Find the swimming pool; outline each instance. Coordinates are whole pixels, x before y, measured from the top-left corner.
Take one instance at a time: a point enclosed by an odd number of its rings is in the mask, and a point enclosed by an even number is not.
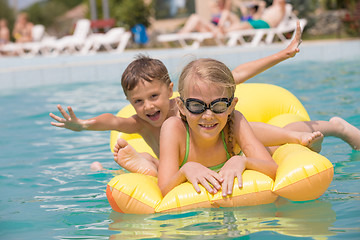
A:
[[[360,235],[360,152],[352,151],[348,145],[335,138],[325,138],[322,153],[334,164],[335,172],[333,181],[325,194],[315,201],[294,203],[281,199],[274,204],[259,206],[222,209],[199,209],[177,213],[144,215],[129,215],[112,212],[105,195],[106,183],[112,178],[112,174],[107,172],[92,172],[88,166],[94,161],[99,161],[107,168],[116,170],[109,147],[109,132],[82,132],[78,133],[52,127],[48,113],[56,111],[56,104],[73,106],[79,117],[86,118],[106,112],[114,113],[127,104],[118,79],[110,76],[104,70],[104,76],[99,74],[100,81],[68,81],[64,83],[42,84],[4,90],[0,93],[0,109],[2,113],[0,124],[0,184],[1,188],[0,207],[0,239],[109,239],[137,239],[141,238],[154,239],[232,239],[236,238],[253,239],[310,239],[324,237],[323,239],[359,239]],[[291,91],[301,100],[312,119],[326,120],[335,115],[341,116],[360,129],[360,58],[352,59],[331,60],[325,61],[319,59],[312,61],[305,59],[301,61],[292,60],[288,63],[280,65],[254,78],[251,82],[265,82],[279,85]],[[171,72],[179,73],[179,68],[170,68]],[[79,66],[85,75],[87,67]],[[232,62],[229,67],[236,67]]]

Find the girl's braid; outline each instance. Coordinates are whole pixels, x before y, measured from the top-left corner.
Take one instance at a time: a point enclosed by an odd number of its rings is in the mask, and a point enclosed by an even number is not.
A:
[[[228,117],[227,123],[228,127],[228,133],[226,141],[227,146],[230,156],[234,156],[235,155],[234,150],[233,136],[234,136],[233,132],[234,130],[234,110]]]

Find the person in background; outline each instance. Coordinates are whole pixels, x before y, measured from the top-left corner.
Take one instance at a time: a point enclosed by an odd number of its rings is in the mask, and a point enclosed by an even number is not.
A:
[[[218,34],[218,30],[217,26],[223,23],[222,22],[221,20],[223,11],[230,11],[231,7],[231,0],[217,0],[215,1],[210,1],[211,20],[210,22],[202,18],[198,15],[196,14],[192,14],[186,22],[184,26],[179,32],[180,33],[189,33],[196,30],[196,31],[201,32],[213,32],[214,34]]]
[[[10,32],[7,25],[7,20],[5,19],[0,19],[0,46],[6,44],[10,41]]]
[[[221,32],[225,33],[238,30],[249,29],[259,29],[274,28],[278,26],[283,19],[285,15],[286,10],[285,6],[286,4],[285,0],[273,0],[273,4],[266,8],[260,6],[256,14],[260,17],[255,16],[251,19],[246,21],[242,21],[236,14],[230,12],[226,12],[226,16],[223,21],[227,21],[231,25],[225,28],[220,26]],[[264,6],[264,4],[259,5]]]
[[[18,43],[30,42],[33,40],[32,35],[32,29],[34,24],[33,23],[28,21],[28,17],[26,13],[20,13],[17,17],[12,34],[17,44]]]
[[[261,17],[261,14],[264,10],[266,6],[266,3],[263,1],[237,1],[236,7],[237,6],[238,6],[240,10],[241,14],[240,20],[242,21],[246,21],[258,19]]]

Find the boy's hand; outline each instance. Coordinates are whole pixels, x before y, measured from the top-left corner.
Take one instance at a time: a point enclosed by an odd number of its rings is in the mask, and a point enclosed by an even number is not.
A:
[[[51,113],[48,115],[58,122],[51,122],[51,125],[58,127],[69,129],[75,131],[80,131],[85,130],[96,120],[82,120],[77,118],[71,107],[68,107],[68,110],[69,114],[60,106],[62,105],[58,105],[57,107],[64,118],[59,117]]]
[[[289,45],[285,50],[286,50],[286,55],[287,53],[288,57],[294,57],[300,50],[299,51],[299,46],[301,43],[302,42],[301,37],[302,33],[299,20],[298,22],[297,20],[297,25],[295,37],[294,38]]]
[[[218,191],[221,187],[220,183],[224,180],[222,178],[217,172],[213,171],[199,163],[193,162],[187,162],[181,169],[185,175],[185,176],[189,182],[191,182],[197,192],[200,193],[201,191],[199,185],[198,186],[199,183],[204,186],[204,187],[209,193],[214,194],[218,192]]]
[[[237,177],[238,181],[238,187],[242,189],[242,174],[244,171],[246,167],[246,157],[242,156],[234,156],[229,159],[221,169],[219,173],[223,178],[224,180],[222,184],[222,196],[225,197],[232,194],[233,187],[234,183],[234,178]]]

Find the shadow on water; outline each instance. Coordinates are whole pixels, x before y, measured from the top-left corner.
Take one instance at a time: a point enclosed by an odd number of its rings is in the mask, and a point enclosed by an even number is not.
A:
[[[266,239],[272,236],[276,239],[281,239],[286,236],[299,237],[324,237],[336,234],[329,230],[336,219],[336,215],[332,208],[332,204],[327,201],[293,202],[280,198],[273,204],[269,204],[260,206],[214,209],[199,209],[191,211],[170,213],[161,213],[149,215],[133,215],[117,213],[113,211],[110,215],[110,219],[113,221],[109,226],[109,230],[120,232],[113,235],[109,239],[209,239],[231,239],[240,237],[261,235],[262,233],[269,232],[273,234],[266,234]]]

